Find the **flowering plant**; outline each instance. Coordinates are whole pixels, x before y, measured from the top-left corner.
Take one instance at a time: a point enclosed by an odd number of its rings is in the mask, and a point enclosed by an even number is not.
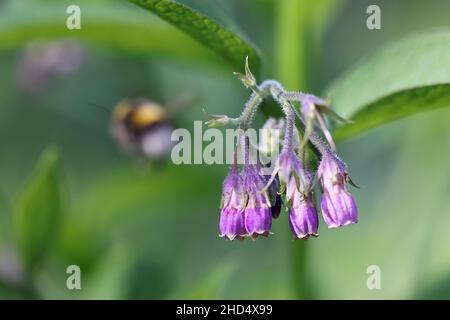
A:
[[[327,101],[313,95],[299,92],[289,92],[284,90],[281,84],[274,80],[267,80],[258,85],[256,80],[249,67],[247,57],[245,67],[245,74],[235,73],[245,86],[253,91],[240,117],[215,116],[207,123],[211,126],[237,123],[242,130],[239,142],[244,158],[242,171],[238,172],[237,156],[223,185],[219,231],[220,236],[230,240],[248,237],[268,236],[271,232],[272,217],[277,217],[281,209],[280,196],[284,196],[285,207],[289,212],[289,222],[294,238],[305,239],[311,236],[318,236],[318,216],[314,197],[315,181],[319,181],[322,192],[320,204],[322,215],[329,229],[356,223],[358,219],[357,209],[354,199],[347,189],[347,183],[353,184],[349,176],[346,164],[338,157],[332,136],[327,126],[326,115],[331,115],[340,120],[346,121],[331,110]],[[268,96],[272,97],[281,108],[285,116],[285,124],[282,149],[270,178],[261,172],[259,163],[252,164],[249,157],[250,145],[246,133],[261,102]],[[310,144],[320,161],[315,174],[313,169],[309,167],[305,157],[307,144]],[[301,143],[295,143],[294,135],[298,126],[302,134]],[[293,102],[300,102],[301,108],[297,110]]]

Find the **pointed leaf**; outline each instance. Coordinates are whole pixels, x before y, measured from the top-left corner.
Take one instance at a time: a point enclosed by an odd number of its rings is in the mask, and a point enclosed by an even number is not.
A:
[[[248,56],[253,70],[257,72],[260,66],[260,60],[256,49],[240,36],[221,25],[206,15],[184,4],[170,0],[129,0],[132,2],[152,12],[175,26],[220,55],[234,66],[240,70],[246,56]],[[207,8],[213,6],[209,1],[205,1],[202,6],[202,11],[207,12]]]
[[[58,158],[57,154],[52,148],[44,152],[38,165],[34,175],[19,198],[18,203],[18,207],[15,213],[15,230],[25,268],[29,272],[33,271],[49,249],[57,232],[61,213],[61,199],[59,181]]]
[[[332,109],[344,117],[355,122],[336,129],[334,135],[337,140],[348,138],[385,123],[424,111],[450,106],[450,45],[450,29],[431,32],[414,35],[386,47],[360,63],[346,75],[335,83],[330,90],[333,101]]]

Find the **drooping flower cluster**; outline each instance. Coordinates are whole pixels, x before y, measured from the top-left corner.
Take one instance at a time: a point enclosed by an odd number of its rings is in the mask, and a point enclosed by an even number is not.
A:
[[[241,240],[245,237],[257,238],[259,236],[269,236],[272,223],[272,218],[281,208],[281,203],[277,203],[276,199],[272,202],[269,196],[270,190],[264,190],[267,182],[264,176],[259,173],[257,167],[253,165],[248,165],[242,172],[238,172],[236,164],[234,164],[224,182],[223,189],[220,222],[220,236],[232,240],[236,238]]]
[[[275,160],[276,165],[270,175],[263,174],[260,163],[250,163],[248,157],[244,157],[243,169],[239,172],[238,166],[235,162],[224,182],[219,229],[219,235],[230,240],[248,237],[268,236],[271,232],[272,218],[278,218],[283,204],[288,212],[288,221],[295,239],[305,239],[318,236],[319,221],[314,190],[321,190],[320,208],[325,222],[330,229],[357,223],[357,208],[354,200],[347,188],[347,183],[353,184],[349,177],[347,166],[338,156],[331,134],[327,127],[327,116],[333,116],[339,120],[345,121],[333,112],[326,101],[310,94],[285,91],[279,83],[273,80],[268,80],[258,85],[246,62],[246,75],[238,74],[239,79],[256,93],[251,96],[241,116],[237,119],[217,116],[209,123],[215,125],[219,124],[237,123],[244,129],[248,128],[255,112],[264,97],[271,96],[279,104],[285,115],[283,122],[283,135],[278,140],[278,145],[283,139],[281,152]],[[316,171],[309,167],[307,153],[308,148],[315,152],[318,164]],[[244,154],[248,154],[250,147],[243,138],[241,144]],[[300,102],[300,108],[294,107],[294,102]],[[273,139],[271,139],[271,153],[273,153]],[[302,133],[301,140],[297,135],[298,131]],[[275,123],[272,118],[268,123]]]

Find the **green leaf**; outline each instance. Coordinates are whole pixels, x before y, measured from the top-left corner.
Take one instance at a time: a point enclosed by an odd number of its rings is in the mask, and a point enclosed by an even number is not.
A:
[[[58,157],[56,151],[52,149],[48,149],[43,154],[34,175],[28,184],[23,194],[19,197],[17,209],[15,213],[15,230],[25,268],[28,272],[32,272],[48,251],[58,230],[61,211],[61,198],[59,180]]]
[[[345,139],[356,135],[370,129],[381,125],[385,123],[406,117],[417,113],[450,106],[450,82],[449,84],[435,85],[421,87],[413,89],[409,89],[395,93],[367,105],[354,114],[351,118],[354,122],[337,129],[334,134],[335,138],[339,140]]]
[[[220,55],[229,62],[236,68],[241,69],[247,55],[248,56],[253,70],[259,72],[260,60],[257,50],[241,37],[213,20],[208,16],[188,6],[175,1],[167,0],[129,0],[132,2],[152,12],[172,24]],[[204,2],[203,7],[211,7],[214,5],[208,2]]]
[[[386,47],[360,63],[347,74],[336,82],[329,91],[333,101],[332,105],[335,111],[346,118],[354,121],[354,123],[337,128],[334,134],[337,140],[349,138],[367,130],[404,117],[429,110],[450,106],[450,42],[450,29],[431,32],[414,35]]]

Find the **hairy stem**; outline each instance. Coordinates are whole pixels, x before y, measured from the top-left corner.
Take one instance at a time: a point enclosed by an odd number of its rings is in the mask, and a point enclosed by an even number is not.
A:
[[[331,153],[331,149],[329,145],[313,130],[309,136],[309,140],[317,151],[322,155]],[[291,108],[295,114],[299,121],[300,127],[301,125],[302,130],[305,130],[306,126],[305,122],[304,120],[296,109],[291,104]]]
[[[240,129],[244,130],[244,131],[248,129],[250,125],[259,106],[263,100],[263,96],[258,92],[253,92],[249,99],[248,99],[246,103],[243,111],[240,117],[239,116]]]
[[[294,129],[295,119],[295,115],[292,111],[288,104],[286,104],[286,106],[282,108],[286,110],[286,113],[285,111],[286,119],[286,125],[283,148],[286,150],[291,149],[292,149],[292,144]]]
[[[249,144],[245,132],[250,126],[256,112],[264,99],[270,94],[271,94],[273,98],[281,107],[286,117],[286,127],[283,148],[286,149],[292,148],[292,144],[295,122],[295,117],[297,117],[302,130],[305,131],[306,125],[304,120],[298,111],[290,101],[299,101],[299,97],[302,93],[294,92],[286,92],[280,83],[274,80],[266,80],[259,85],[253,88],[253,92],[245,105],[245,107],[239,119],[239,127],[241,130],[239,139],[244,157],[244,163],[249,164]],[[308,137],[311,144],[318,157],[332,152],[332,147],[328,144],[313,130]]]

